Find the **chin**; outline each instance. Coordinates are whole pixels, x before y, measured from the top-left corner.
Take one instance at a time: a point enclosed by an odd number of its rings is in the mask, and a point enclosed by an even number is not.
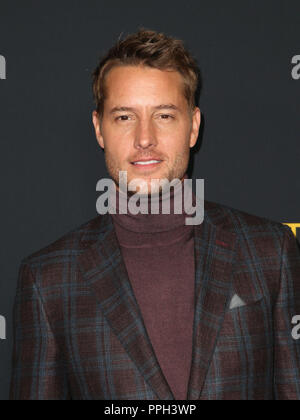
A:
[[[152,187],[151,182],[152,181],[146,181],[147,183],[137,187],[135,190],[130,192],[131,195],[136,194],[143,196],[154,195],[152,194],[157,194],[162,191],[162,187],[160,186],[159,181],[155,183],[154,184]]]

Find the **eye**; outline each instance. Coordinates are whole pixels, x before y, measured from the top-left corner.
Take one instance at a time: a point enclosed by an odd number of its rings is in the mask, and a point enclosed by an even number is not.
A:
[[[172,119],[175,117],[173,115],[167,114],[162,114],[160,115],[161,119],[168,120],[168,119]]]
[[[116,116],[116,121],[128,121],[130,117],[131,116],[125,115],[121,115],[117,117]]]

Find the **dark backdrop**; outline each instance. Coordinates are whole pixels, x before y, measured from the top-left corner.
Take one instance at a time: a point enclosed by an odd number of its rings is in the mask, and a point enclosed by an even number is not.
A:
[[[22,258],[45,246],[73,228],[96,216],[96,182],[106,174],[103,154],[94,137],[91,116],[93,106],[90,75],[99,57],[121,35],[136,31],[141,26],[161,31],[184,40],[197,58],[202,70],[203,84],[200,106],[205,122],[202,139],[202,147],[195,157],[193,178],[205,178],[205,198],[281,222],[300,222],[299,144],[300,124],[300,73],[292,62],[293,57],[300,55],[300,0],[229,0],[147,1],[62,0],[58,2],[21,0],[9,1],[0,0],[0,53],[6,60],[6,80],[0,80],[0,148],[1,187],[0,314],[7,320],[7,340],[0,340],[0,399],[7,399],[10,377],[10,363],[12,344],[12,310],[19,264]]]

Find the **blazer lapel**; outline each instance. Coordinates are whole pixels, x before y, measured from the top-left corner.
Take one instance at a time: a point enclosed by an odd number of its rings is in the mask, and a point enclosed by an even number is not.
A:
[[[111,217],[108,213],[107,215],[102,216],[101,229],[97,242],[93,245],[79,257],[79,265],[84,278],[93,290],[96,298],[110,326],[133,361],[145,379],[157,395],[158,399],[165,400],[175,399],[159,365],[150,340],[143,322],[142,316],[133,292],[122,256]]]
[[[195,227],[195,309],[193,339],[193,351],[192,360],[188,390],[188,400],[194,400],[199,399],[214,351],[219,333],[221,329],[226,309],[229,304],[229,300],[231,287],[231,275],[233,268],[233,261],[235,253],[236,239],[236,234],[227,231],[209,222],[208,215],[205,214],[204,223]]]

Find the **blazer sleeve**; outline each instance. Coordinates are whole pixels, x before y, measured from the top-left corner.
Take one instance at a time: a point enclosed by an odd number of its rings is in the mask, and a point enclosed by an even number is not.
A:
[[[66,370],[64,364],[61,353],[57,344],[48,319],[42,297],[29,265],[22,263],[20,267],[16,294],[13,313],[13,336],[14,340],[12,362],[12,372],[10,390],[10,400],[62,400],[69,399]]]
[[[292,331],[294,327],[292,321],[295,316],[300,315],[300,254],[298,242],[289,227],[285,227],[285,233],[281,256],[281,270],[279,290],[277,296],[274,312],[274,391],[275,399],[280,400],[300,400],[300,341],[293,338]]]

